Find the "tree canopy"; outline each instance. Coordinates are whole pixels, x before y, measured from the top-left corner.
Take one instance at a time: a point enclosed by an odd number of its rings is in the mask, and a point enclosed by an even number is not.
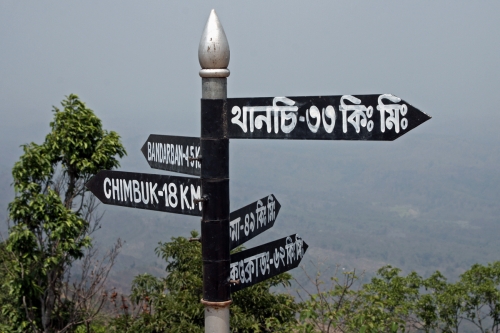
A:
[[[86,250],[92,246],[90,235],[95,229],[100,217],[95,210],[96,204],[93,197],[86,195],[85,183],[101,169],[111,169],[119,166],[118,158],[123,157],[126,153],[117,133],[104,130],[100,119],[76,95],[72,94],[61,102],[62,109],[53,107],[54,118],[50,125],[50,131],[42,144],[31,143],[23,145],[23,154],[15,164],[12,171],[15,198],[8,206],[10,225],[6,248],[10,257],[5,285],[17,303],[2,310],[10,320],[13,329],[19,331],[52,332],[56,330],[67,329],[76,324],[67,317],[74,313],[68,294],[62,294],[63,280],[74,261],[82,258]]]

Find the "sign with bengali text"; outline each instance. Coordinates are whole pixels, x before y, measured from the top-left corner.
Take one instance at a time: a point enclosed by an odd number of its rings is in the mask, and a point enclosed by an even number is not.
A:
[[[231,255],[230,264],[230,280],[238,282],[231,283],[231,292],[235,292],[297,267],[301,261],[308,247],[301,237],[296,234],[272,242],[243,251]]]
[[[392,141],[432,118],[400,98],[390,94],[379,95],[348,95],[304,97],[234,98],[228,98],[226,103],[228,137],[244,139],[298,139],[321,140],[365,140]]]
[[[271,228],[272,228],[280,210],[281,206],[280,204],[273,194],[269,195],[255,202],[230,213],[230,248],[231,250]]]

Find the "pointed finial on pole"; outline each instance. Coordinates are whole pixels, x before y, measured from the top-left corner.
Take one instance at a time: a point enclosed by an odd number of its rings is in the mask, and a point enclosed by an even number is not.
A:
[[[223,28],[217,16],[216,12],[212,9],[201,38],[198,51],[199,62],[202,68],[199,73],[201,77],[228,77],[230,73],[227,68],[229,64],[230,56],[230,51],[228,42]]]

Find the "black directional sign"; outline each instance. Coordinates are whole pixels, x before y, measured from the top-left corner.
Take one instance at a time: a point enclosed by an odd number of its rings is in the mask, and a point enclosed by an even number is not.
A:
[[[242,208],[230,213],[230,248],[231,250],[269,229],[272,228],[280,210],[281,206],[273,194],[272,194]]]
[[[375,140],[392,141],[408,132],[432,117],[417,109],[398,97],[390,94],[378,95],[352,95],[305,97],[234,98],[229,98],[226,105],[228,134],[228,138],[279,139],[343,140]]]
[[[236,283],[231,283],[231,292],[235,292],[297,267],[306,251],[308,246],[299,236],[295,234],[251,249],[236,253],[231,255],[230,274],[230,279],[234,281],[239,281]]]
[[[153,210],[189,215],[201,216],[202,203],[196,203],[195,200],[201,198],[201,180],[198,178],[191,178],[161,175],[114,171],[102,170],[85,185],[100,201],[106,204]]]
[[[195,158],[199,156],[200,152],[200,139],[193,137],[172,136],[151,134],[141,150],[150,166],[152,168],[200,176],[201,164],[199,160],[190,160],[190,158]]]

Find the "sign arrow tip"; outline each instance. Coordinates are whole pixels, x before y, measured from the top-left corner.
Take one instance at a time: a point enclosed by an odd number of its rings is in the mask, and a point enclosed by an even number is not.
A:
[[[273,195],[275,199],[276,206],[275,211],[276,209],[276,216],[275,220],[276,219],[279,213],[281,206],[281,205],[277,199],[276,200],[276,196]]]

